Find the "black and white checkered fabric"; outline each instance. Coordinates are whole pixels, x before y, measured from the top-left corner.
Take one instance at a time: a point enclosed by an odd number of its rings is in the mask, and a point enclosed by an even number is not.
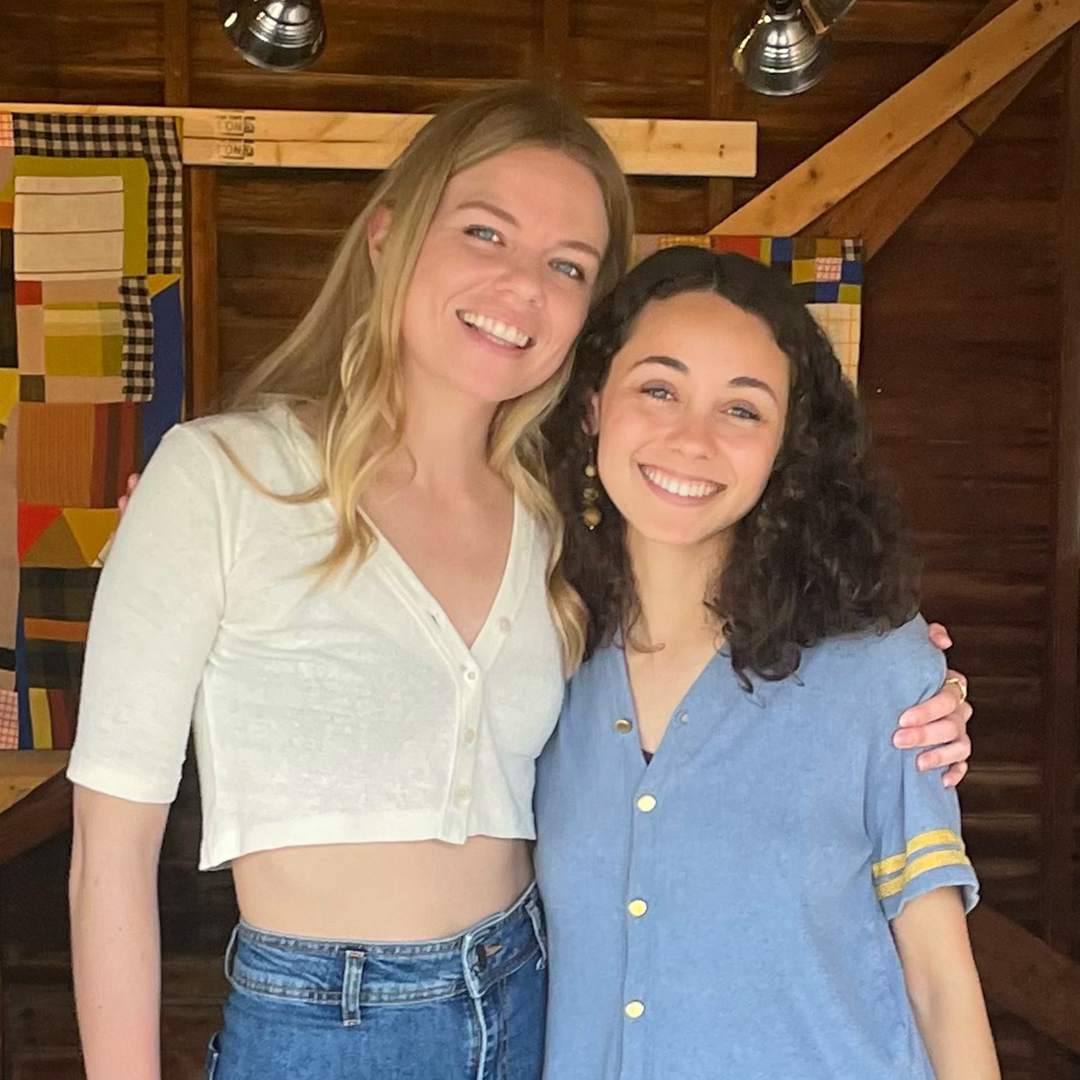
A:
[[[154,117],[143,120],[144,152],[149,171],[148,240],[148,274],[178,274],[182,272],[183,246],[182,181],[182,161],[175,120],[165,117]]]
[[[14,113],[13,118],[15,154],[60,157],[143,157],[142,118],[119,116],[85,116],[65,114],[42,114]]]
[[[123,349],[121,374],[124,380],[123,395],[126,400],[149,400],[153,394],[153,346],[154,336],[153,319],[146,279],[139,277],[122,277],[120,286],[121,310],[123,325]]]

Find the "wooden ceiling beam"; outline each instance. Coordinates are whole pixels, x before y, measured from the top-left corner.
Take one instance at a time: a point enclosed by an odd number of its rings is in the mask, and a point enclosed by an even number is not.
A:
[[[969,928],[975,957],[986,997],[1060,1044],[1080,1055],[1080,965],[984,903],[980,903],[969,916]]]
[[[824,237],[859,236],[864,240],[864,259],[870,259],[919,207],[990,126],[1064,45],[1064,38],[1060,38],[1022,65],[993,88],[879,172],[802,230],[805,235]]]
[[[225,111],[205,108],[0,103],[0,112],[119,116],[127,115],[176,116],[183,124],[182,152],[184,165],[301,167],[383,169],[393,161],[431,116],[418,114],[319,112],[292,110]],[[590,121],[607,140],[625,172],[638,175],[750,177],[757,171],[757,123],[748,121],[618,118],[595,118]]]
[[[1058,39],[1080,20],[1080,0],[1015,0],[1007,8],[797,167],[714,227],[711,233],[782,235],[797,234]]]

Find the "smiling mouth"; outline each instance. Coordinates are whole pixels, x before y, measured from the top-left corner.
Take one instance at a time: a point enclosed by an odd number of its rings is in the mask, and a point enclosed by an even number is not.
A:
[[[461,322],[495,344],[520,350],[529,349],[535,342],[533,338],[515,326],[482,314],[459,309],[456,314]]]
[[[638,465],[647,482],[669,494],[689,500],[704,501],[724,490],[726,486],[710,481],[685,479],[648,465]]]

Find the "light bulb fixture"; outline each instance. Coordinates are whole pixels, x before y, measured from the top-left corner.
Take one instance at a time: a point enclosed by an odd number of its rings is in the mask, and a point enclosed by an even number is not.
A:
[[[776,96],[793,95],[807,90],[820,80],[831,56],[828,32],[839,18],[852,6],[855,0],[766,0],[765,4],[737,27],[732,39],[731,65],[743,82],[751,89],[759,93]]]
[[[226,36],[245,59],[256,66],[271,70],[294,70],[307,67],[317,59],[324,47],[326,34],[320,0],[219,0],[220,21]]]

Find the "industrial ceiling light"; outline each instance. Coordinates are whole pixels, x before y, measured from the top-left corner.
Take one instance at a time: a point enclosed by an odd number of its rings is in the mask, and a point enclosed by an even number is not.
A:
[[[320,0],[218,0],[222,26],[231,43],[249,62],[259,67],[274,70],[296,70],[314,63],[325,45],[325,27]]]
[[[855,0],[766,0],[765,5],[738,27],[733,37],[732,65],[736,73],[750,89],[763,94],[781,96],[803,92],[815,84],[823,74],[830,56],[827,33],[838,19],[852,6]]]

